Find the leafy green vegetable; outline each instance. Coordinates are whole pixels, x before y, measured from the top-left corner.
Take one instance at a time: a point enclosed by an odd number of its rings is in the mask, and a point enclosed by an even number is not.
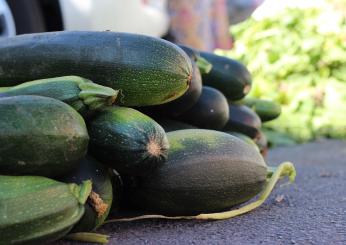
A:
[[[273,100],[282,104],[282,115],[277,119],[264,124],[265,128],[281,133],[288,134],[297,142],[303,142],[321,137],[346,138],[346,20],[344,15],[327,15],[323,9],[314,8],[306,9],[291,8],[272,16],[257,20],[252,18],[238,25],[230,27],[235,39],[235,47],[231,50],[218,53],[237,59],[246,64],[252,74],[254,82],[250,96]]]

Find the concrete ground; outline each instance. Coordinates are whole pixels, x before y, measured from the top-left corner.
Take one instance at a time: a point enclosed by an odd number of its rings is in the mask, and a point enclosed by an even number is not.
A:
[[[115,223],[106,225],[99,231],[110,235],[110,244],[124,245],[137,244],[233,244],[317,244],[346,244],[346,141],[324,140],[322,141],[292,147],[276,148],[269,152],[268,161],[269,165],[276,165],[283,161],[291,161],[296,165],[297,177],[294,184],[287,185],[285,180],[280,182],[264,205],[249,213],[229,220],[217,221],[187,221],[149,220],[124,223]],[[55,245],[80,244],[75,242],[59,241]]]

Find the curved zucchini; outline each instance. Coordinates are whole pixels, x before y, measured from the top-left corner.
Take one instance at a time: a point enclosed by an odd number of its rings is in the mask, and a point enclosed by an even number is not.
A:
[[[3,96],[34,95],[43,96],[53,98],[64,102],[70,105],[81,114],[86,115],[91,111],[98,110],[106,106],[110,106],[115,102],[118,92],[108,87],[102,86],[94,83],[89,80],[76,76],[66,76],[62,77],[58,77],[38,80],[26,82],[12,87],[0,87],[0,92]]]
[[[147,174],[162,164],[167,159],[168,141],[166,135],[162,127],[151,118],[131,108],[114,106],[106,108],[96,115],[88,124],[88,129],[90,136],[90,146],[89,148],[91,155],[103,163],[114,169],[121,174],[138,175],[143,175]]]
[[[276,103],[273,101],[261,99],[253,98],[249,98],[245,97],[242,103],[251,108],[256,112],[263,122],[265,122],[273,120],[280,116],[281,112],[281,108],[280,104]]]
[[[200,52],[201,57],[205,58],[208,62],[212,64],[212,68],[210,72],[202,75],[202,79],[203,85],[210,86],[219,90],[231,101],[239,100],[249,93],[252,85],[252,80],[251,75],[247,68],[241,63],[233,59],[218,55],[208,52]]]
[[[175,45],[167,41],[157,38],[137,34],[110,32],[69,31],[19,35],[11,38],[4,38],[0,40],[0,86],[12,86],[30,80],[72,75],[80,76],[102,85],[121,91],[122,96],[116,103],[128,106],[140,106],[162,104],[178,98],[187,90],[191,79],[192,68],[191,63],[185,52]]]
[[[71,184],[67,184],[43,177],[37,176],[8,176],[0,175],[0,232],[1,236],[0,245],[17,244],[45,244],[56,240],[65,236],[84,214],[84,205],[91,191],[91,181],[84,181],[81,185]]]
[[[253,139],[254,139],[259,136],[259,131],[261,127],[262,123],[261,120],[257,114],[251,109],[244,105],[239,105],[229,104],[229,115],[230,113],[229,119],[226,124],[222,130],[223,131],[233,131],[237,132],[242,133]]]
[[[229,108],[227,100],[225,96],[221,92],[216,89],[207,86],[203,86],[202,93],[199,99],[195,105],[191,108],[176,118],[181,121],[196,126],[200,128],[213,129],[222,129],[226,123],[229,118]]]
[[[171,145],[166,163],[156,170],[149,176],[142,178],[138,187],[131,191],[130,200],[133,205],[151,212],[175,215],[188,215],[209,212],[221,211],[249,200],[261,191],[266,182],[267,172],[267,167],[262,157],[256,149],[239,139],[229,134],[211,130],[192,129],[188,130],[180,130],[167,133],[168,138]]]
[[[0,173],[10,175],[31,175],[54,176],[62,175],[74,169],[80,160],[85,156],[88,146],[89,138],[86,126],[82,117],[70,106],[60,101],[48,97],[24,95],[1,98],[0,103]]]
[[[109,171],[107,167],[101,164],[91,157],[88,156],[79,162],[79,164],[75,170],[68,173],[58,180],[67,183],[73,183],[80,184],[87,180],[91,180],[92,184],[92,189],[91,194],[88,201],[85,205],[85,212],[83,216],[79,221],[73,228],[72,232],[86,232],[94,230],[103,224],[109,213],[111,206],[112,206],[113,194],[111,179]]]

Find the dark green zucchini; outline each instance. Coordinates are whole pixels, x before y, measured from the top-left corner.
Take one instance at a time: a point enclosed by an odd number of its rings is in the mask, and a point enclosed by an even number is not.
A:
[[[199,69],[201,74],[208,73],[210,72],[212,68],[212,64],[202,57],[201,56],[199,51],[189,46],[183,45],[180,44],[179,47],[185,51],[185,52],[189,57],[194,59]]]
[[[80,76],[102,85],[121,91],[122,97],[116,103],[129,106],[140,106],[162,104],[175,99],[182,95],[188,88],[191,78],[192,69],[190,60],[183,50],[170,42],[157,38],[137,34],[108,32],[63,31],[45,33],[20,35],[9,38],[1,38],[0,43],[0,86],[12,86],[27,81],[53,77],[73,75]]]
[[[85,206],[85,212],[83,216],[79,221],[73,228],[72,232],[83,232],[92,231],[99,227],[104,222],[108,215],[112,205],[113,195],[112,184],[109,169],[105,166],[101,164],[91,157],[87,156],[87,157],[80,161],[76,169],[68,173],[58,180],[67,183],[73,183],[80,184],[84,181],[91,180],[92,184],[92,191],[90,196]]]
[[[256,112],[263,122],[265,122],[273,120],[280,116],[281,112],[281,108],[280,104],[276,103],[273,101],[261,99],[254,98],[250,98],[246,97],[242,102],[242,103],[251,108]]]
[[[227,100],[221,92],[216,89],[207,86],[203,86],[202,93],[199,99],[195,105],[191,108],[176,118],[176,119],[181,121],[195,126],[200,128],[213,129],[222,129],[226,123],[229,118],[229,108]]]
[[[10,175],[31,175],[54,176],[62,175],[74,169],[87,152],[89,138],[86,126],[82,117],[70,106],[60,101],[48,97],[24,95],[19,96],[0,98],[0,173]]]
[[[109,169],[110,171],[111,180],[113,192],[113,200],[109,215],[110,216],[112,216],[117,215],[121,208],[121,202],[123,198],[124,188],[123,179],[117,171],[113,169]]]
[[[81,185],[71,184],[67,184],[43,177],[39,176],[8,176],[0,175],[0,232],[1,236],[0,245],[17,244],[46,244],[61,238],[65,236],[84,214],[84,205],[90,193],[92,185],[90,181],[84,181]]]
[[[114,106],[106,108],[96,115],[88,124],[88,129],[90,137],[90,145],[89,149],[91,154],[101,162],[116,170],[121,174],[138,175],[144,175],[161,165],[166,160],[168,147],[169,147],[165,132],[161,126],[152,119],[138,111],[131,108]]]
[[[4,96],[29,95],[35,95],[49,97],[62,101],[70,105],[81,114],[85,116],[94,110],[98,110],[103,107],[112,105],[116,100],[118,92],[108,87],[102,86],[94,83],[89,80],[75,76],[66,76],[62,77],[58,77],[38,80],[26,82],[12,87],[0,87],[0,92]]]
[[[225,133],[228,133],[242,140],[250,145],[254,147],[260,152],[259,146],[255,143],[255,141],[246,135],[242,133],[230,131]]]
[[[212,68],[210,72],[202,75],[202,79],[203,85],[210,86],[219,90],[231,101],[239,100],[249,93],[252,85],[252,80],[251,75],[247,68],[241,63],[233,59],[211,53],[207,52],[200,52],[201,57],[205,58],[208,62],[212,64]]]
[[[222,130],[223,131],[232,131],[242,133],[246,135],[252,139],[254,139],[258,137],[259,131],[261,127],[261,121],[257,114],[252,110],[246,106],[242,105],[229,104],[229,119],[226,124]]]
[[[189,88],[183,95],[176,99],[167,103],[161,105],[151,106],[143,108],[139,108],[139,110],[145,113],[150,115],[155,114],[159,114],[168,116],[172,116],[174,117],[179,115],[191,108],[198,100],[202,92],[202,80],[200,71],[197,65],[197,57],[195,53],[191,52],[187,52],[191,60],[192,66],[192,77]]]
[[[167,162],[150,175],[142,178],[138,186],[132,190],[129,195],[130,202],[137,207],[151,212],[175,215],[190,215],[208,212],[216,212],[228,209],[233,206],[244,202],[252,198],[261,191],[266,182],[267,171],[267,167],[262,157],[256,149],[239,139],[229,134],[213,130],[192,129],[188,130],[180,130],[167,133],[170,144]]]
[[[186,123],[176,120],[164,117],[155,117],[154,120],[162,126],[165,131],[165,132],[169,132],[178,130],[187,129],[195,129],[196,127]]]

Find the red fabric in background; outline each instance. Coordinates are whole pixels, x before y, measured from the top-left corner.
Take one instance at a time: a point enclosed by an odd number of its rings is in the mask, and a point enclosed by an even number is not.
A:
[[[188,45],[197,49],[207,51],[212,51],[217,48],[228,49],[232,47],[232,41],[229,30],[229,24],[226,0],[168,0],[168,8],[171,21],[170,33],[175,39],[176,43]]]

